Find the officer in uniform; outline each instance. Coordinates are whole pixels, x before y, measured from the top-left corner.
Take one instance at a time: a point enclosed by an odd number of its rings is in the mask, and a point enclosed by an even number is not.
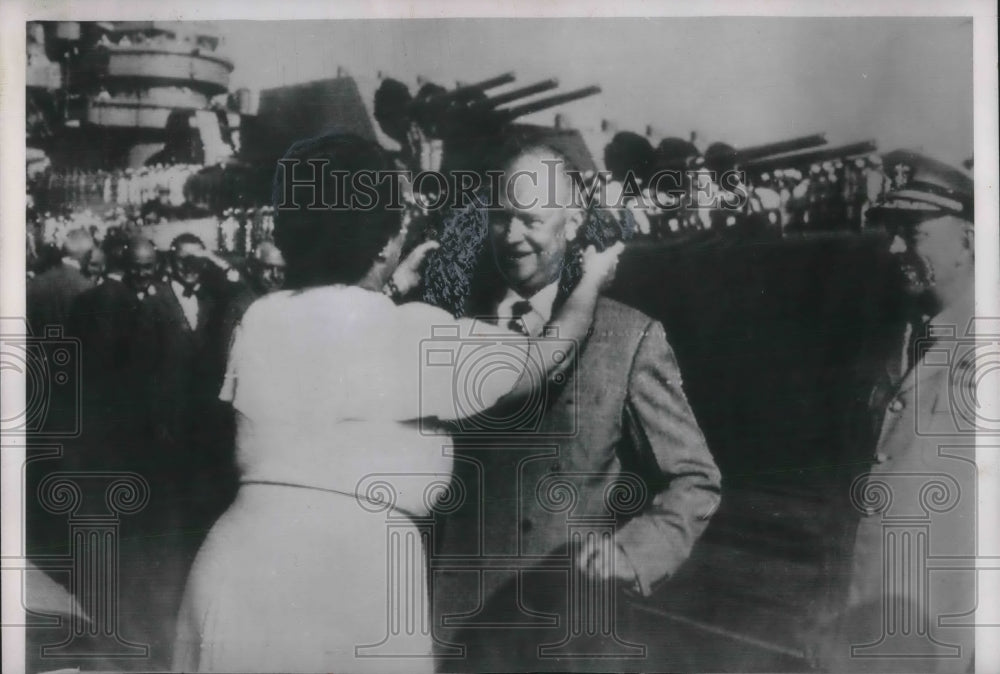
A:
[[[905,294],[917,315],[903,324],[892,347],[886,348],[869,402],[871,463],[866,473],[851,482],[850,497],[859,519],[849,558],[845,559],[844,595],[840,597],[832,624],[828,624],[819,655],[820,665],[828,671],[967,672],[973,667],[975,590],[976,485],[975,448],[974,374],[973,355],[974,263],[973,181],[965,172],[910,151],[894,151],[883,158],[892,187],[868,213],[869,222],[887,230]]]

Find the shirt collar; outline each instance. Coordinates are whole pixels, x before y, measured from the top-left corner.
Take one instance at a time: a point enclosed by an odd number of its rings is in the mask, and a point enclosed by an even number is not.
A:
[[[546,324],[551,318],[555,301],[560,286],[557,280],[543,288],[529,298],[524,297],[509,287],[505,295],[497,306],[497,315],[505,318],[513,315],[512,305],[519,301],[528,300],[532,306],[532,310],[540,316]]]
[[[178,298],[189,299],[184,297],[184,293],[187,289],[185,285],[179,281],[173,278],[170,279],[171,286],[175,294]],[[201,283],[196,283],[191,289],[193,293],[198,293]]]

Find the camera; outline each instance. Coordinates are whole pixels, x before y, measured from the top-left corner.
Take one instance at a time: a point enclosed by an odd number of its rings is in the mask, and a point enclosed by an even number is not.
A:
[[[446,403],[440,397],[450,395],[448,416],[455,420],[456,432],[482,435],[539,434],[545,410],[555,393],[577,385],[570,370],[562,368],[549,377],[543,358],[552,358],[558,364],[571,357],[576,346],[573,340],[559,340],[557,333],[550,332],[546,352],[555,340],[556,347],[545,357],[537,345],[526,340],[500,336],[496,327],[485,320],[476,319],[467,334],[463,334],[459,325],[433,326],[431,338],[421,340],[420,377],[421,433],[440,435],[437,411]],[[502,396],[497,404],[491,404],[496,391],[510,391],[521,376],[528,377],[532,390],[525,396]],[[569,432],[575,432],[575,418]],[[558,434],[565,435],[567,429],[561,429]]]
[[[987,319],[973,318],[967,326],[933,325],[929,337],[917,340],[918,353],[925,353],[915,366],[915,392],[917,404],[916,431],[918,435],[935,436],[973,435],[977,433],[1000,433],[1000,411],[988,409],[986,401],[980,395],[996,389],[1000,370],[1000,331],[989,325]],[[994,318],[991,323],[1000,323]]]
[[[0,336],[3,369],[9,372],[23,374],[25,382],[25,402],[15,410],[5,409],[1,427],[5,434],[47,437],[77,437],[81,430],[81,373],[79,340],[64,336],[61,326],[46,326],[44,336],[29,335],[23,327],[16,335],[5,330]]]

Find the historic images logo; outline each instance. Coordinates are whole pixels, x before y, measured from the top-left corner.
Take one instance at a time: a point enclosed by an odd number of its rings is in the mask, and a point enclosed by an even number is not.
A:
[[[915,365],[914,381],[917,413],[915,417],[917,435],[942,437],[958,435],[967,436],[1000,434],[1000,410],[994,407],[997,401],[990,401],[989,395],[1000,387],[1000,319],[976,317],[966,325],[932,325],[928,336],[917,341],[917,352],[924,354]]]
[[[476,318],[467,334],[462,334],[458,325],[433,326],[431,338],[421,341],[420,376],[421,431],[427,434],[438,435],[442,432],[439,420],[454,420],[453,429],[464,434],[539,434],[544,412],[557,391],[575,390],[576,378],[572,376],[572,356],[578,347],[574,340],[559,338],[555,332],[542,342],[529,342],[508,332],[498,337],[496,325]],[[530,386],[526,395],[507,399],[493,406],[522,377]],[[572,435],[577,431],[575,413],[568,428],[557,429],[553,434]]]

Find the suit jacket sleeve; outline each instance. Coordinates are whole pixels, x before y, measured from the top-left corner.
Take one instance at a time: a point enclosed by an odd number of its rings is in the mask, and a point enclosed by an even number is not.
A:
[[[684,393],[678,365],[661,324],[654,321],[649,324],[635,354],[630,374],[623,422],[634,456],[630,458],[642,475],[651,495],[646,508],[617,532],[617,542],[635,570],[640,591],[648,597],[658,583],[673,574],[688,557],[695,541],[702,533],[720,501],[721,477]]]

